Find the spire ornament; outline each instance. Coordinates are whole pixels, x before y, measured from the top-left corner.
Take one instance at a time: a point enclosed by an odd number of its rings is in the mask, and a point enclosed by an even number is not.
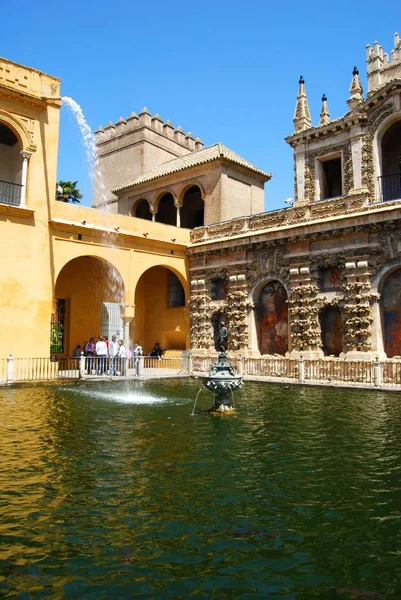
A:
[[[359,71],[355,65],[352,74],[353,75],[351,85],[349,90],[351,94],[347,101],[348,106],[351,111],[358,106],[363,100],[362,96],[363,90],[359,77]]]
[[[324,94],[323,93],[322,100],[322,105],[320,115],[319,125],[326,125],[330,123],[330,115],[328,110],[327,99],[326,95]]]
[[[299,81],[299,86],[294,116],[293,123],[294,121],[295,132],[297,133],[307,129],[311,127],[311,120],[309,108],[305,88],[305,82],[303,77],[301,74]]]

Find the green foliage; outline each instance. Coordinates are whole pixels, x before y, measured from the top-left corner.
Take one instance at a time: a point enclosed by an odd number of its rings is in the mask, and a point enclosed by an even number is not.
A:
[[[63,336],[63,327],[57,324],[52,322],[50,332],[50,354],[58,353],[62,353],[64,351]]]
[[[80,203],[80,199],[84,197],[80,192],[80,191],[77,187],[77,181],[74,182],[70,181],[63,181],[61,180],[57,182],[56,189],[56,200],[68,203]],[[62,192],[58,189],[61,188]]]

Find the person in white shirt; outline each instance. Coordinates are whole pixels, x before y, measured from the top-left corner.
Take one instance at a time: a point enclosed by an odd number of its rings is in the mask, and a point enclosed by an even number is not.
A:
[[[123,340],[119,340],[118,345],[118,350],[117,355],[120,374],[125,377],[126,371],[126,348],[125,348]]]
[[[136,340],[134,343],[133,349],[132,353],[134,358],[134,374],[137,376],[141,375],[140,374],[140,358],[143,354],[143,350],[138,341]]]
[[[100,375],[104,374],[106,368],[107,346],[107,345],[102,335],[101,337],[100,335],[99,339],[96,344],[96,354],[98,358],[98,368],[97,370]]]
[[[114,335],[109,343],[109,348],[108,348],[110,360],[109,363],[109,374],[111,375],[115,375],[116,373],[116,357],[118,353],[118,345],[116,340],[116,336]]]

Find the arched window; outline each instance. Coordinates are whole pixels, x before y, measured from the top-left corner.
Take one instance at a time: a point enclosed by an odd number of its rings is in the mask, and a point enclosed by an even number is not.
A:
[[[0,122],[0,202],[12,205],[19,205],[21,201],[22,185],[22,170],[23,160],[20,153],[21,148],[18,140],[14,132],[3,123]]]
[[[284,355],[288,350],[288,316],[287,293],[283,285],[278,281],[272,281],[264,286],[261,291],[259,297],[259,302],[257,306],[258,337],[259,345],[259,350],[261,354],[277,354]]]
[[[162,223],[172,225],[176,225],[177,219],[177,210],[174,204],[174,199],[171,193],[167,193],[162,196],[159,202],[157,211],[156,216],[156,221]]]
[[[323,351],[326,356],[339,356],[343,349],[343,330],[342,313],[339,308],[332,306],[328,306],[320,311],[319,318],[320,322]]]
[[[135,206],[133,212],[133,216],[147,220],[152,220],[152,214],[150,210],[149,202],[145,199],[141,199]]]
[[[168,308],[181,307],[185,306],[185,292],[183,287],[178,277],[172,271],[168,271],[167,293],[168,293]]]
[[[180,211],[181,219],[181,227],[192,229],[196,227],[204,225],[204,203],[201,196],[201,189],[196,185],[189,188],[185,193]]]
[[[384,284],[382,292],[382,309],[384,350],[389,358],[401,355],[401,269],[397,269],[388,276]]]
[[[382,139],[381,145],[382,167],[382,171],[380,179],[381,187],[382,200],[387,201],[401,199],[401,120],[393,124],[385,133]]]

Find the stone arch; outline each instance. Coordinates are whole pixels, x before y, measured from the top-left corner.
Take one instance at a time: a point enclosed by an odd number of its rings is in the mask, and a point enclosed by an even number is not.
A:
[[[65,344],[64,355],[71,355],[74,348],[79,344],[83,347],[84,343],[92,336],[109,335],[109,329],[102,331],[105,326],[105,315],[113,314],[110,332],[122,338],[124,334],[121,316],[120,306],[124,303],[125,288],[122,276],[112,263],[100,257],[88,255],[82,255],[70,259],[60,268],[56,278],[54,292],[55,304],[62,299],[65,305]]]
[[[319,319],[321,331],[322,345],[323,352],[325,356],[339,356],[343,350],[343,325],[342,312],[337,306],[327,305],[319,311]]]
[[[138,198],[133,204],[130,210],[130,216],[147,220],[152,220],[152,207],[149,201],[145,198]]]
[[[375,190],[376,198],[383,200],[399,199],[397,198],[386,197],[392,195],[392,180],[385,177],[383,182],[383,175],[387,176],[388,164],[386,158],[383,154],[383,140],[386,144],[386,138],[393,129],[401,128],[401,111],[397,111],[396,113],[392,113],[380,121],[378,117],[379,123],[373,136],[373,158],[375,178]],[[391,110],[391,105],[384,105],[382,110]],[[383,115],[387,114],[384,111]]]
[[[290,287],[286,281],[279,275],[273,272],[265,273],[257,278],[249,292],[248,297],[248,302],[257,302],[258,300],[261,289],[268,283],[272,281],[278,281],[285,288],[288,298],[290,297],[291,291]]]
[[[401,355],[401,265],[395,265],[387,269],[380,281],[379,288],[381,295],[380,305],[381,309],[381,314],[382,336],[384,350],[389,358]]]
[[[24,123],[9,113],[5,111],[0,109],[0,123],[2,123],[12,130],[17,137],[21,146],[21,150],[25,150],[31,152],[36,151],[36,145],[32,142],[31,137]]]
[[[131,337],[139,340],[146,354],[150,351],[155,342],[159,342],[163,350],[169,349],[182,350],[187,349],[188,329],[186,310],[187,294],[185,282],[181,273],[170,266],[154,265],[145,270],[138,279],[135,290],[135,319],[133,333]],[[182,292],[182,301],[174,302]]]
[[[262,282],[255,286],[253,296],[255,299],[255,322],[257,334],[258,346],[260,354],[276,354],[285,355],[288,351],[289,347],[288,340],[289,336],[288,315],[288,293],[284,285],[277,279],[270,279],[270,280]]]
[[[198,184],[191,184],[193,185],[186,186],[180,195],[180,199],[179,203],[180,209],[180,223],[182,227],[192,229],[199,227],[204,225],[204,203],[202,189]]]
[[[169,191],[164,191],[157,196],[153,204],[155,213],[155,221],[166,224],[175,226],[177,223],[177,209],[175,199],[173,193]]]

